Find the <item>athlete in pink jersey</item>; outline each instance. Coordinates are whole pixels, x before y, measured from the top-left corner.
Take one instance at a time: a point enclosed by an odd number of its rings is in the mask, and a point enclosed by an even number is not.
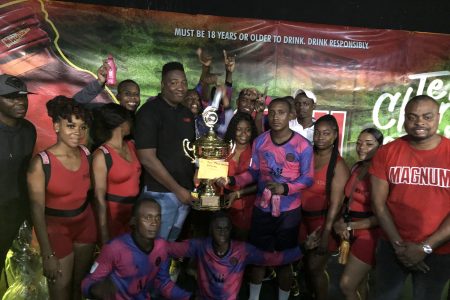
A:
[[[376,255],[377,266],[376,271],[376,299],[397,299],[400,295],[406,276],[412,275],[413,299],[440,299],[442,291],[449,278],[450,258],[450,140],[437,134],[440,116],[438,103],[432,97],[421,95],[412,98],[405,107],[405,120],[404,127],[407,135],[382,147],[374,157],[370,168],[373,206],[385,235],[384,239],[380,239]]]
[[[222,178],[217,181],[219,185],[236,185],[242,187],[257,181],[257,195],[253,212],[249,242],[263,251],[281,251],[293,247],[298,244],[298,230],[300,219],[301,191],[313,184],[313,165],[311,144],[299,134],[289,129],[289,121],[293,116],[292,104],[285,98],[279,98],[273,100],[269,105],[269,122],[271,130],[263,133],[255,139],[252,149],[252,162],[248,171],[233,177]],[[292,281],[290,265],[280,266],[278,273],[279,285],[279,299],[288,299]],[[265,270],[261,267],[253,267],[250,289],[250,299],[258,299]]]
[[[178,243],[171,243],[169,247],[169,254],[178,257],[194,257],[198,262],[197,270],[198,288],[198,295],[200,299],[232,300],[236,300],[241,286],[245,268],[249,264],[274,266],[287,264],[300,258],[301,252],[298,246],[294,248],[278,252],[265,252],[247,243],[233,240],[230,240],[231,226],[231,219],[223,212],[217,212],[212,217],[210,225],[210,229],[211,237],[202,239],[194,239]]]
[[[159,204],[151,198],[144,198],[136,203],[133,208],[133,216],[131,222],[133,229],[132,233],[127,233],[112,240],[104,246],[92,267],[90,273],[82,282],[83,295],[88,298],[95,299],[140,300],[149,300],[151,292],[158,292],[167,299],[176,300],[190,300],[191,294],[179,288],[169,278],[169,260],[167,252],[168,246],[167,242],[156,237],[160,227],[161,211]]]

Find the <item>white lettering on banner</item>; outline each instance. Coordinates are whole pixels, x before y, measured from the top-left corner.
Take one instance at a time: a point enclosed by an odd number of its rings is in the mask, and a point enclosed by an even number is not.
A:
[[[340,40],[330,40],[329,43],[330,47],[345,48],[367,49],[369,49],[369,43],[367,42],[356,41]]]
[[[175,29],[175,36],[190,37],[194,37],[194,29],[176,28]]]
[[[226,40],[237,40],[237,36],[236,33],[232,32],[219,32],[218,30],[217,35],[217,36],[219,39]]]
[[[412,167],[398,166],[394,166],[389,168],[389,181],[394,184],[399,184],[418,185],[439,187],[446,188],[450,188],[450,169],[427,167]]]
[[[450,71],[440,71],[438,72],[433,72],[416,74],[412,74],[407,77],[412,80],[419,80],[418,86],[415,95],[413,95],[414,91],[414,87],[408,87],[404,96],[400,104],[402,94],[398,92],[394,94],[388,93],[384,93],[379,96],[373,108],[372,117],[374,125],[380,129],[385,130],[389,129],[396,125],[398,133],[402,132],[404,121],[404,108],[411,97],[418,95],[423,95],[426,87],[427,79],[432,78],[436,78],[429,83],[428,88],[426,88],[426,95],[430,96],[437,100],[443,99],[447,94],[450,101],[450,83],[444,84],[444,81],[438,77],[450,76]],[[385,115],[392,115],[399,105],[400,105],[398,120],[391,118],[383,124],[380,119],[380,116]],[[441,122],[446,112],[450,107],[450,103],[441,102],[439,110],[440,116],[439,122]],[[447,135],[450,125],[449,123],[443,131]]]
[[[284,36],[283,41],[284,44],[304,45],[305,44],[304,39],[304,37],[292,36]],[[277,37],[278,39],[278,36]]]
[[[257,42],[266,42],[270,43],[271,41],[272,36],[271,35],[263,34],[250,34],[250,41]]]
[[[330,39],[319,37],[309,36],[311,37],[285,35],[269,34],[262,34],[239,32],[226,31],[204,30],[203,29],[175,28],[174,31],[174,36],[190,38],[194,37],[202,39],[214,39],[238,41],[256,42],[280,44],[293,45],[308,45],[318,47],[349,48],[347,49],[360,49],[365,50],[369,49],[369,42],[350,40],[352,39]]]
[[[328,46],[328,41],[327,39],[317,38],[308,38],[308,45],[319,46]]]

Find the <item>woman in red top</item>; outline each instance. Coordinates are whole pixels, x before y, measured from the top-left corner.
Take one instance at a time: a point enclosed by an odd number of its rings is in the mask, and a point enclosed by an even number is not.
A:
[[[225,133],[224,140],[228,142],[232,140],[235,144],[234,151],[227,160],[229,163],[228,176],[234,176],[246,171],[250,165],[252,153],[252,144],[257,135],[257,130],[253,119],[250,114],[238,112],[231,120]],[[257,184],[241,188],[237,186],[229,187],[225,192],[229,201],[230,209],[229,214],[232,221],[234,234],[234,239],[246,241],[250,227],[252,212],[256,196]]]
[[[92,261],[94,247],[97,237],[95,219],[91,206],[87,199],[87,194],[90,187],[90,174],[87,148],[81,145],[85,138],[91,115],[79,104],[73,100],[59,95],[47,103],[48,114],[52,119],[54,129],[57,135],[57,143],[42,152],[32,160],[27,176],[31,205],[32,216],[43,262],[43,271],[48,280],[50,299],[81,299],[81,280],[88,271]]]
[[[351,175],[345,187],[345,197],[343,211],[343,215],[334,225],[334,230],[341,238],[351,242],[351,251],[340,282],[340,286],[343,293],[347,299],[367,299],[367,276],[370,270],[375,265],[375,249],[379,234],[378,225],[378,221],[372,212],[370,200],[370,178],[368,170],[371,159],[383,142],[383,135],[378,129],[372,128],[368,128],[361,131],[356,144],[356,151],[360,161],[353,166]]]
[[[93,126],[91,131],[95,144],[102,145],[94,152],[92,168],[95,185],[95,195],[100,237],[100,241],[102,245],[110,239],[122,234],[131,231],[128,224],[130,220],[133,206],[139,193],[139,180],[141,172],[141,166],[137,156],[136,150],[133,142],[125,139],[130,133],[130,129],[132,125],[132,115],[126,108],[114,103],[109,103],[95,111]]]
[[[337,250],[337,243],[331,235],[333,223],[340,211],[344,196],[344,187],[349,175],[349,171],[344,161],[340,156],[338,151],[339,129],[336,119],[331,115],[324,115],[316,121],[314,128],[314,185],[302,192],[302,220],[300,241],[304,242],[307,236],[314,232],[318,227],[321,227],[321,235],[318,247],[306,253],[305,258],[308,283],[310,289],[315,295],[315,300],[327,299],[328,289],[328,277],[325,270],[331,252]]]

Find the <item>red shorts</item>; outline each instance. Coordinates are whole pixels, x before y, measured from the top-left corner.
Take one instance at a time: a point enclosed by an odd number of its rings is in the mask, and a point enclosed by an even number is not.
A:
[[[299,232],[299,241],[302,242],[306,241],[306,237],[310,234],[316,229],[320,226],[321,226],[323,231],[325,220],[325,216],[317,216],[311,217],[303,216],[302,219]],[[328,251],[331,252],[335,252],[338,250],[339,246],[338,242],[336,238],[333,234],[330,234],[328,245]]]
[[[124,204],[116,202],[106,201],[108,208],[107,214],[107,218],[109,234],[109,238],[111,239],[118,236],[131,231],[129,224],[131,218],[133,203],[128,204]]]
[[[375,264],[375,253],[376,247],[380,233],[379,228],[375,228],[371,229],[354,230],[354,239],[351,245],[351,254],[363,262],[372,266],[376,265]]]
[[[57,258],[63,258],[72,253],[73,251],[73,244],[95,244],[97,240],[97,227],[93,211],[91,205],[87,205],[89,206],[80,214],[74,217],[58,217],[46,215],[47,231],[50,244]]]

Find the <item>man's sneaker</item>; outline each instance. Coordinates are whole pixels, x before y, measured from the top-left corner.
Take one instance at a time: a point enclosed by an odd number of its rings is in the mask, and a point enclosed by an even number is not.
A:
[[[267,275],[268,276],[264,277],[263,281],[269,281],[275,279],[277,275],[275,269],[270,267],[266,269],[266,273]]]

